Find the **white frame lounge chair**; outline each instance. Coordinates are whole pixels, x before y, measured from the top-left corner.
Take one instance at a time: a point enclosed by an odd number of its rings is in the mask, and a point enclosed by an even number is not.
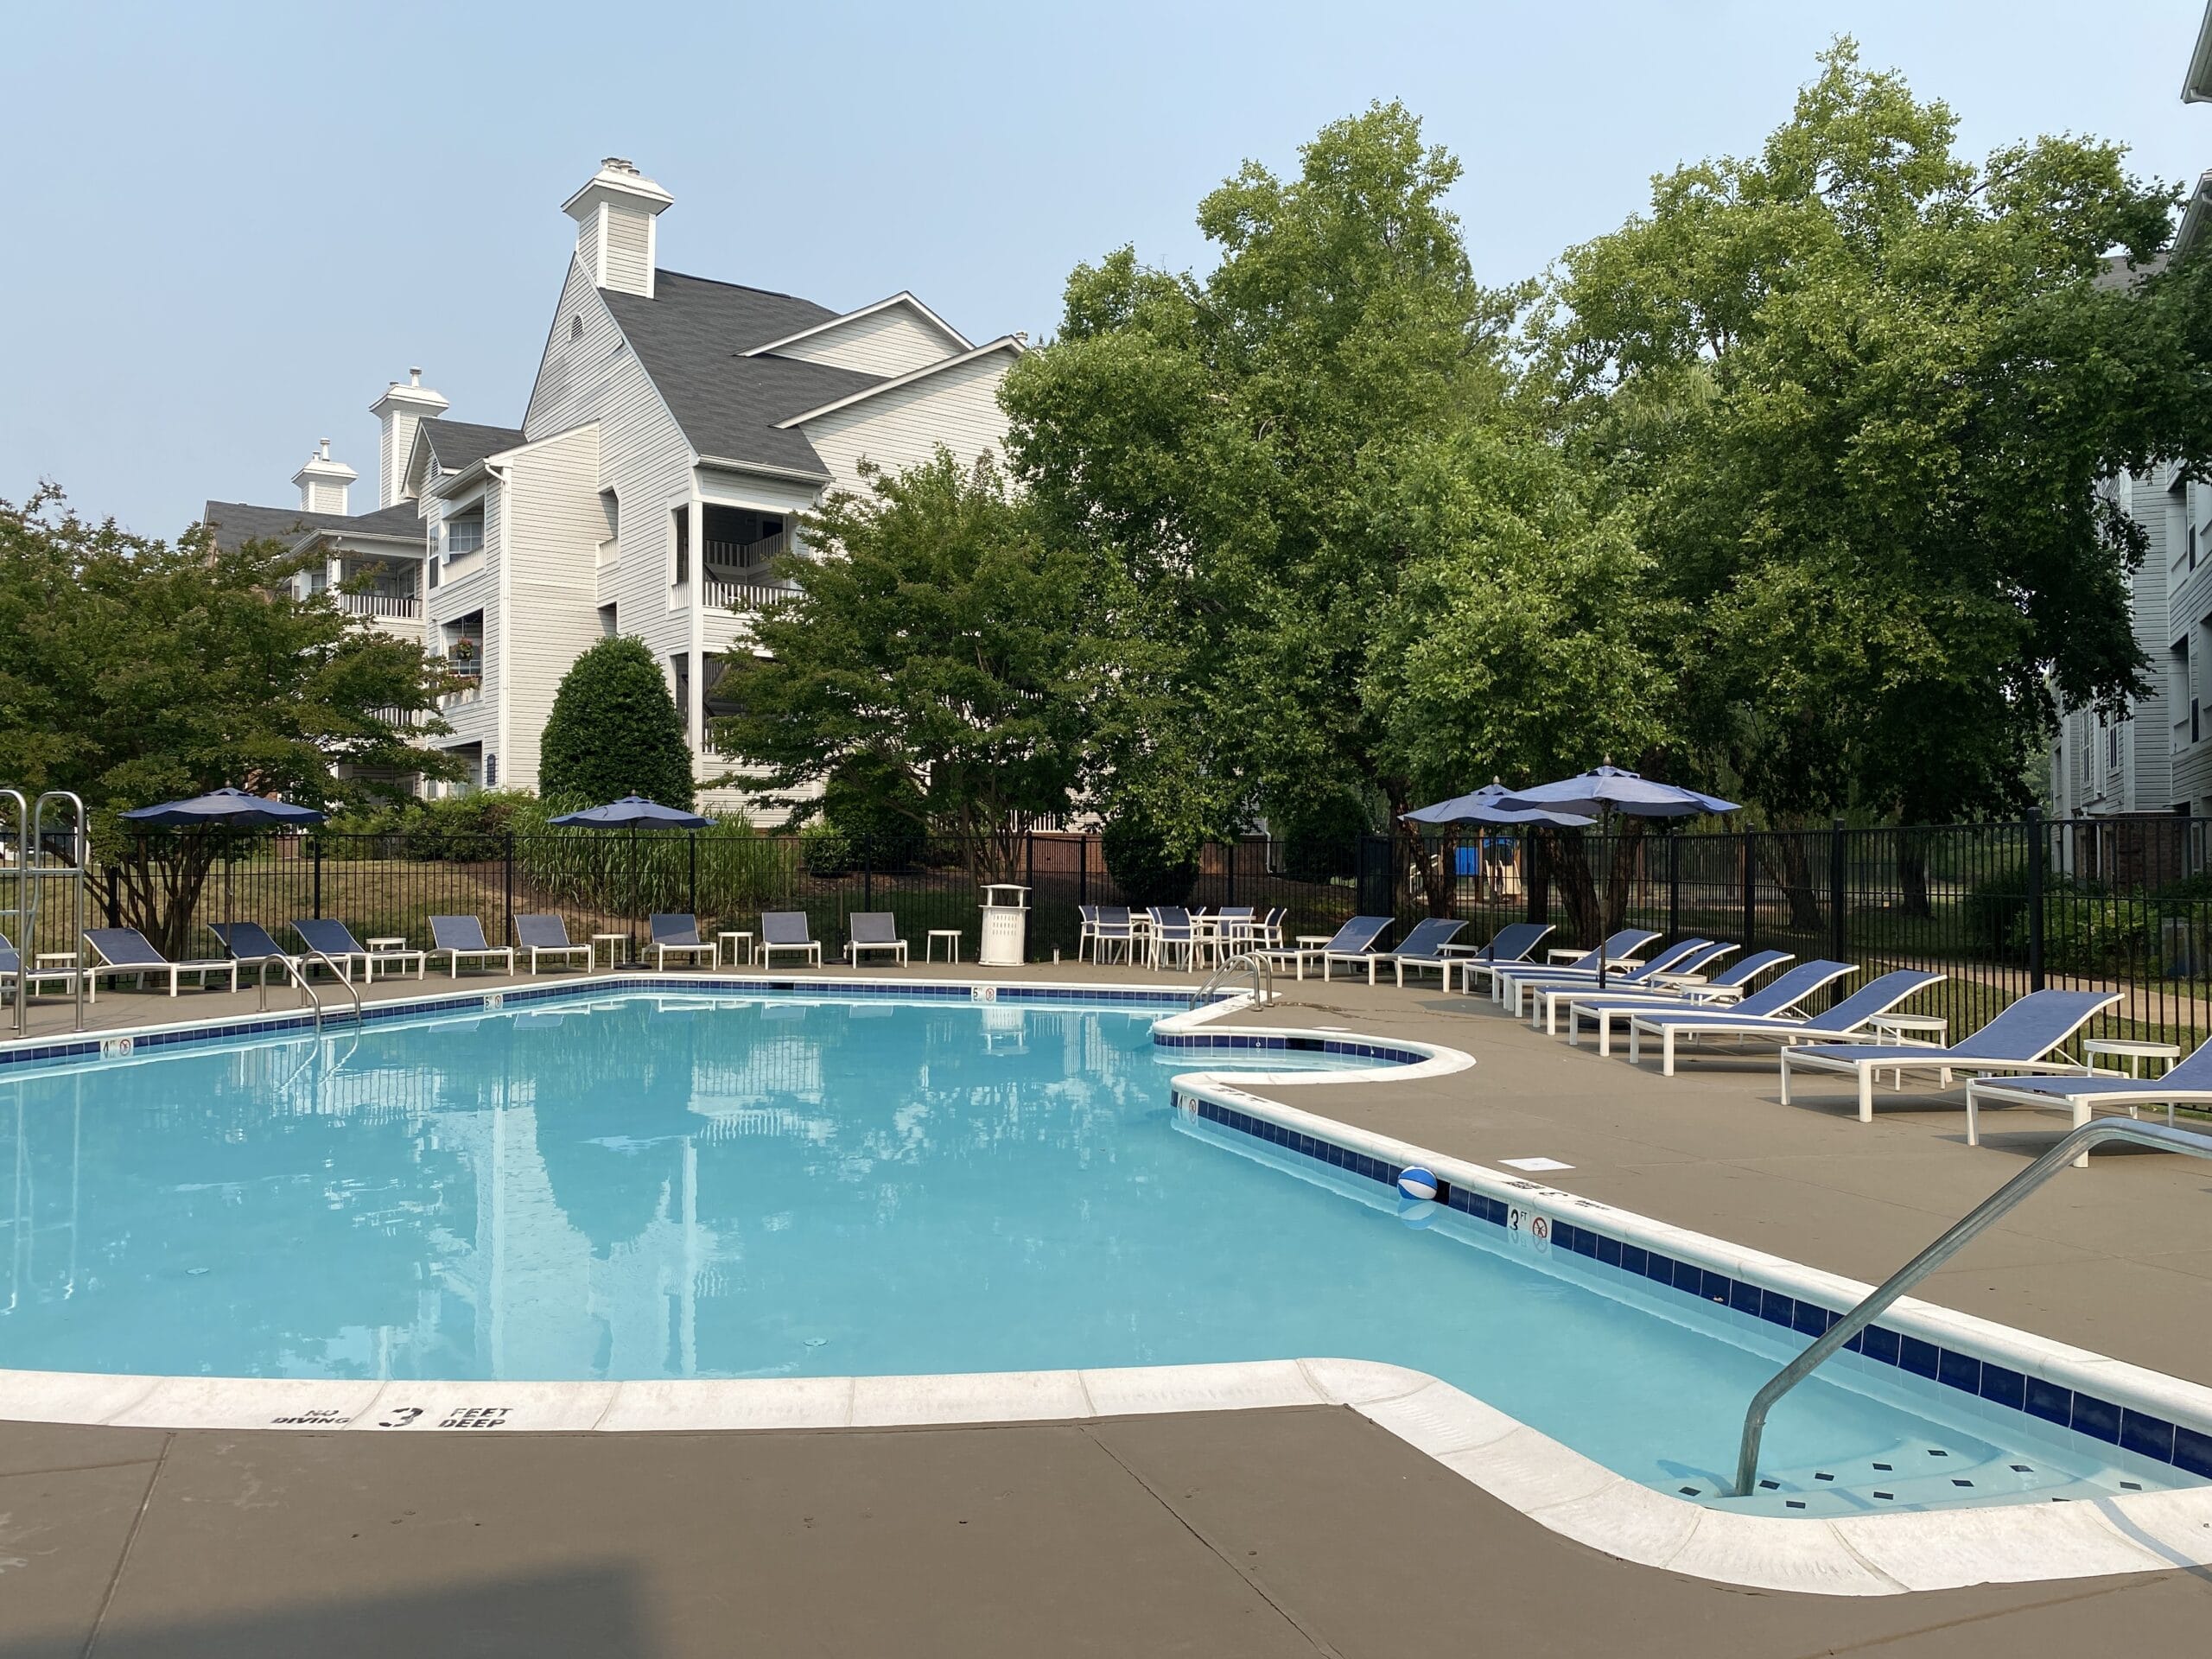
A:
[[[514,948],[489,946],[480,918],[473,914],[429,917],[434,942],[432,954],[448,955],[451,978],[459,979],[461,958],[470,957],[487,964],[493,957],[503,958],[507,975],[516,973]]]
[[[2212,1106],[2212,1040],[2206,1041],[2156,1079],[2096,1073],[2075,1077],[2018,1077],[1995,1082],[1986,1078],[1970,1079],[1966,1088],[1967,1143],[1980,1145],[1978,1112],[1982,1106],[2021,1106],[2066,1111],[2071,1117],[2070,1129],[2086,1126],[2099,1106],[2126,1109],[2133,1117],[2140,1106],[2164,1104],[2170,1127],[2177,1104]],[[2075,1167],[2086,1167],[2088,1159],[2086,1150],[2075,1161]]]
[[[1464,921],[1446,918],[1431,918],[1417,922],[1393,951],[1377,954],[1376,962],[1387,961],[1395,968],[1397,988],[1403,988],[1406,969],[1439,971],[1440,980],[1448,978],[1449,970],[1456,959],[1443,952],[1466,925]],[[1370,967],[1370,983],[1375,970]]]
[[[35,997],[42,994],[37,988],[41,982],[58,981],[64,986],[64,995],[73,988],[79,970],[76,966],[52,967],[26,966],[15,945],[5,934],[0,934],[0,982],[8,985],[11,995],[14,982],[21,977],[28,995]]]
[[[1560,948],[1548,950],[1547,962],[1522,961],[1472,964],[1463,971],[1463,988],[1471,995],[1474,976],[1486,972],[1491,981],[1490,993],[1493,1001],[1505,1001],[1508,982],[1518,978],[1567,982],[1578,980],[1595,981],[1597,965],[1602,953],[1608,964],[1609,976],[1615,969],[1624,974],[1637,971],[1644,964],[1634,953],[1659,937],[1656,931],[1623,928],[1609,937],[1600,948],[1585,950],[1564,964],[1554,960],[1564,953]]]
[[[285,951],[262,925],[257,922],[207,924],[208,931],[215,936],[227,954],[238,960],[243,969],[272,960],[285,963],[288,972],[296,976],[304,973],[304,959],[296,953]]]
[[[1586,973],[1568,969],[1539,969],[1529,974],[1515,974],[1509,969],[1502,976],[1499,999],[1513,1016],[1529,1015],[1530,1027],[1555,1035],[1553,1010],[1576,996],[1594,995],[1600,989],[1594,969]],[[1609,974],[1603,989],[1609,994],[1617,989],[1627,994],[1661,986],[1662,976],[1685,969],[1685,965],[1702,959],[1717,942],[1694,936],[1659,949],[1639,967],[1618,975]]]
[[[1635,1012],[1629,1017],[1630,1064],[1640,1065],[1643,1038],[1656,1035],[1662,1044],[1662,1076],[1675,1077],[1678,1040],[1710,1037],[1723,1042],[1850,1042],[1869,1020],[1947,976],[1940,973],[1906,969],[1880,976],[1820,1014],[1799,1019],[1788,1014],[1813,992],[1855,970],[1850,964],[1817,960],[1792,969],[1728,1009],[1653,1008]]]
[[[848,912],[846,958],[857,969],[863,951],[893,951],[897,963],[903,967],[909,964],[909,942],[898,935],[896,913],[888,912]],[[864,930],[875,937],[862,938]]]
[[[200,989],[207,989],[207,976],[213,972],[228,976],[231,991],[238,991],[239,963],[237,959],[170,961],[156,950],[139,930],[130,927],[86,929],[82,937],[101,960],[84,968],[88,1001],[96,1001],[99,976],[119,977],[125,974],[168,974],[169,997],[178,997],[181,976],[188,973],[199,975]]]
[[[1916,1045],[1827,1045],[1783,1048],[1781,1057],[1781,1104],[1789,1105],[1793,1067],[1849,1074],[1856,1078],[1859,1121],[1872,1122],[1874,1077],[1880,1071],[1896,1071],[1901,1086],[1904,1071],[1936,1071],[1940,1089],[1949,1089],[1953,1071],[2087,1074],[2083,1062],[2043,1058],[2070,1039],[2092,1019],[2120,1004],[2123,994],[2045,989],[2020,997],[1971,1035],[1947,1047]]]
[[[1450,946],[1444,951],[1449,963],[1443,977],[1443,989],[1452,990],[1452,970],[1458,969],[1463,976],[1462,989],[1471,994],[1471,974],[1475,969],[1486,972],[1510,963],[1527,963],[1544,938],[1554,931],[1553,924],[1524,922],[1502,925],[1488,942],[1478,947]]]
[[[706,955],[710,969],[719,969],[719,942],[702,939],[695,914],[656,912],[649,917],[649,938],[645,948],[655,952],[655,969],[664,972],[670,953],[688,956],[695,965],[700,955]]]
[[[592,968],[594,948],[590,944],[578,944],[569,939],[563,918],[556,913],[515,914],[512,918],[518,950],[527,950],[530,954],[529,973],[535,977],[540,971],[541,957],[561,957],[571,961],[578,955],[583,956],[586,972]]]
[[[1369,954],[1375,940],[1392,925],[1394,918],[1387,916],[1356,916],[1344,922],[1323,946],[1264,950],[1257,953],[1272,965],[1287,961],[1294,965],[1297,980],[1302,981],[1307,962],[1322,962],[1327,955],[1351,956]]]
[[[310,952],[320,952],[320,959],[337,964],[339,973],[350,983],[353,962],[361,962],[365,983],[373,983],[378,966],[395,967],[402,977],[409,963],[414,963],[418,982],[425,978],[429,951],[408,947],[382,951],[369,951],[341,920],[324,918],[295,918],[289,925]]]
[[[1599,1056],[1610,1057],[1613,1027],[1617,1020],[1624,1025],[1637,1013],[1695,1008],[1718,1010],[1737,1004],[1749,993],[1751,982],[1763,973],[1794,960],[1793,952],[1762,950],[1709,979],[1681,980],[1673,974],[1660,976],[1657,987],[1616,996],[1609,990],[1602,998],[1592,990],[1583,992],[1567,1003],[1567,1045],[1579,1046],[1580,1028],[1586,1021],[1597,1027]]]
[[[773,968],[775,951],[800,950],[810,965],[819,967],[823,964],[822,945],[811,937],[810,921],[805,912],[785,911],[760,913],[760,938],[755,947],[754,962],[764,967]]]

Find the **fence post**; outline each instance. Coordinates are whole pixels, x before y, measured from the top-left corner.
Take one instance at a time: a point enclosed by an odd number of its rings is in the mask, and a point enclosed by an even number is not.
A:
[[[322,918],[322,862],[323,857],[322,844],[320,837],[311,836],[309,840],[312,861],[312,916],[317,919]]]
[[[1831,959],[1845,961],[1847,946],[1847,867],[1844,819],[1839,815],[1832,819],[1829,873]]]
[[[1751,951],[1754,940],[1756,910],[1756,862],[1752,832],[1746,830],[1742,836],[1741,860],[1742,948],[1747,954]]]
[[[504,874],[505,944],[511,947],[513,944],[513,909],[515,836],[510,830],[504,834]]]
[[[2028,969],[2030,991],[2045,989],[2044,945],[2044,886],[2046,847],[2040,807],[2028,807],[2025,826],[2029,843],[2027,850]]]
[[[1669,895],[1669,939],[1678,939],[1681,937],[1680,854],[1681,838],[1670,826],[1667,833]]]
[[[697,888],[696,833],[695,830],[688,833],[688,912],[696,918],[698,911]]]
[[[1090,836],[1087,831],[1079,835],[1077,841],[1078,871],[1078,905],[1088,905],[1088,872]]]
[[[873,911],[873,861],[872,856],[863,860],[863,909]]]
[[[1224,851],[1226,872],[1226,904],[1234,905],[1236,897],[1236,886],[1237,838],[1233,830],[1224,845]]]

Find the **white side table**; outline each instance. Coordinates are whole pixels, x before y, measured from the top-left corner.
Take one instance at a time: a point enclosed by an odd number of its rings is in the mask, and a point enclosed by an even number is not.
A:
[[[925,963],[936,960],[934,952],[940,939],[946,941],[949,948],[948,962],[957,963],[960,960],[962,930],[956,928],[928,930],[925,943]]]
[[[627,963],[630,939],[628,932],[615,933],[594,933],[592,937],[592,959],[595,963],[599,945],[604,942],[607,948],[607,967],[611,970]]]
[[[716,934],[716,942],[727,954],[733,965],[749,965],[752,961],[755,935],[752,931],[733,930],[721,930]],[[734,941],[744,941],[742,952]]]
[[[404,961],[413,953],[409,951],[407,939],[403,936],[378,936],[365,940],[370,958],[364,963],[365,983],[373,983],[378,958],[393,957],[397,959],[397,971],[404,976]],[[426,969],[428,955],[421,952],[418,961],[418,969]],[[387,963],[387,978],[391,977],[393,970],[391,964]],[[418,979],[423,977],[423,971],[418,971]]]
[[[1877,1036],[1893,1044],[1942,1047],[1947,1040],[1948,1021],[1945,1017],[1891,1013],[1874,1016],[1866,1023]],[[1902,1067],[1893,1071],[1893,1091],[1902,1091]],[[1948,1071],[1942,1075],[1942,1084],[1948,1088],[1950,1077]]]
[[[2124,1075],[2133,1079],[2141,1077],[2143,1063],[2154,1058],[2162,1062],[2161,1072],[2170,1070],[2181,1055],[2179,1045],[2157,1041],[2115,1039],[2089,1039],[2083,1041],[2084,1056],[2093,1073],[2098,1071],[2094,1062],[2100,1058],[2124,1059],[2127,1064]],[[2173,1102],[2166,1102],[2166,1122],[2171,1128],[2176,1119]],[[2128,1108],[2130,1117],[2139,1117],[2139,1106],[2132,1103]]]

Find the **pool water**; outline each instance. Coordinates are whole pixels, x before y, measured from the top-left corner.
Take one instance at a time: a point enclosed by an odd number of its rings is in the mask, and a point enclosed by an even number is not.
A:
[[[1339,1056],[1155,1051],[1149,1026],[1166,1007],[637,995],[524,1011],[414,1020],[33,1073],[0,1085],[0,1144],[13,1177],[0,1365],[59,1370],[323,1377],[610,1379],[933,1373],[1328,1356],[1381,1359],[1430,1371],[1639,1482],[1712,1502],[1732,1461],[1745,1402],[1802,1339],[1566,1251],[1541,1257],[1457,1216],[1408,1226],[1390,1194],[1173,1111],[1167,1081],[1179,1071],[1359,1065]],[[1743,1505],[1797,1514],[2098,1493],[2177,1483],[2177,1471],[1843,1356],[1776,1411],[1764,1461],[1776,1484]]]

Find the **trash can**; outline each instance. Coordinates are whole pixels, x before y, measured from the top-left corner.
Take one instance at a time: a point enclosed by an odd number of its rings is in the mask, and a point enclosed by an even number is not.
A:
[[[1026,960],[1026,930],[1029,887],[1014,884],[985,884],[982,887],[981,935],[978,961],[984,965],[1007,966],[1020,965]]]

